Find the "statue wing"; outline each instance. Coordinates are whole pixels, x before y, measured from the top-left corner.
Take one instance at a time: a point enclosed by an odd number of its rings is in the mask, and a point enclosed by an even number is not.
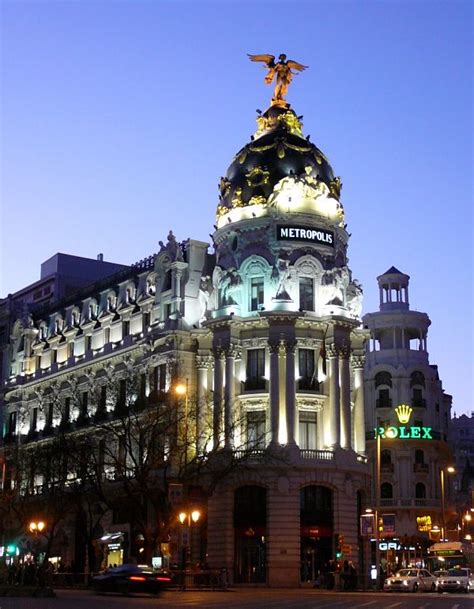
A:
[[[289,60],[288,59],[287,64],[290,69],[294,69],[300,71],[302,71],[308,68],[308,66],[306,66],[300,63],[293,60]]]
[[[275,65],[275,56],[268,54],[262,54],[254,55],[248,54],[249,59],[254,62],[262,62],[266,64],[268,68],[273,68]]]

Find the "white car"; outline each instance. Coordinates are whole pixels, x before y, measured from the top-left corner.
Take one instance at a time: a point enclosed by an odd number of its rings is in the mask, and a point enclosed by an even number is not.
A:
[[[384,583],[384,590],[391,592],[401,592],[436,591],[437,579],[435,576],[425,569],[410,568],[408,569],[401,569],[398,573],[387,578]]]
[[[459,567],[448,569],[448,573],[438,578],[437,587],[438,593],[453,591],[462,591],[467,593],[472,590],[474,590],[474,578],[471,569]]]

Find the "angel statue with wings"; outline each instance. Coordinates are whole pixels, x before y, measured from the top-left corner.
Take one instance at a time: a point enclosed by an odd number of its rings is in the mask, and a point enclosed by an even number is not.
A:
[[[308,67],[293,60],[286,61],[286,54],[279,54],[279,61],[275,63],[275,56],[269,54],[249,55],[248,56],[252,62],[264,62],[269,71],[265,77],[265,83],[270,85],[275,78],[276,80],[274,94],[272,101],[272,105],[281,105],[286,106],[285,96],[295,73],[291,70],[303,71]]]

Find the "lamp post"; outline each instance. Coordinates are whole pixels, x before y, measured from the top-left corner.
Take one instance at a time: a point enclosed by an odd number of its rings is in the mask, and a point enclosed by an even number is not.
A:
[[[200,519],[201,513],[197,509],[193,510],[183,511],[178,514],[178,519],[181,525],[187,527],[183,530],[182,541],[182,552],[183,590],[186,589],[185,573],[188,554],[190,559],[192,559],[192,541],[191,528],[193,523],[197,523]]]
[[[41,520],[37,520],[39,521],[34,520],[29,522],[28,528],[31,534],[34,535],[34,541],[35,539],[34,547],[35,551],[34,552],[34,558],[36,563],[37,557],[37,536],[42,533],[45,528],[45,523]]]
[[[188,447],[188,379],[186,378],[184,384],[180,383],[175,386],[175,391],[177,395],[184,396],[184,471],[187,467]]]
[[[454,467],[448,465],[448,467],[440,469],[440,479],[441,499],[442,519],[441,538],[442,542],[445,538],[446,533],[445,512],[445,471],[450,474],[455,473]]]
[[[376,580],[376,589],[380,589],[380,539],[379,524],[380,502],[381,469],[381,436],[377,426],[376,449],[376,475],[375,482],[376,486],[375,493],[375,530],[376,548],[375,552],[377,573]]]

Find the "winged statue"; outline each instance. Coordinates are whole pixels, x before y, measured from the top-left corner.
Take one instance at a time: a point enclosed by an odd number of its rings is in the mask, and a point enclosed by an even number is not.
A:
[[[249,59],[254,62],[261,62],[265,64],[268,69],[265,79],[265,84],[271,84],[275,78],[275,84],[274,95],[272,99],[272,105],[287,105],[285,98],[288,88],[295,74],[304,70],[309,67],[293,60],[286,60],[286,54],[279,54],[279,61],[275,63],[275,55],[263,54],[254,55],[248,54]],[[292,69],[298,71],[292,73]]]

